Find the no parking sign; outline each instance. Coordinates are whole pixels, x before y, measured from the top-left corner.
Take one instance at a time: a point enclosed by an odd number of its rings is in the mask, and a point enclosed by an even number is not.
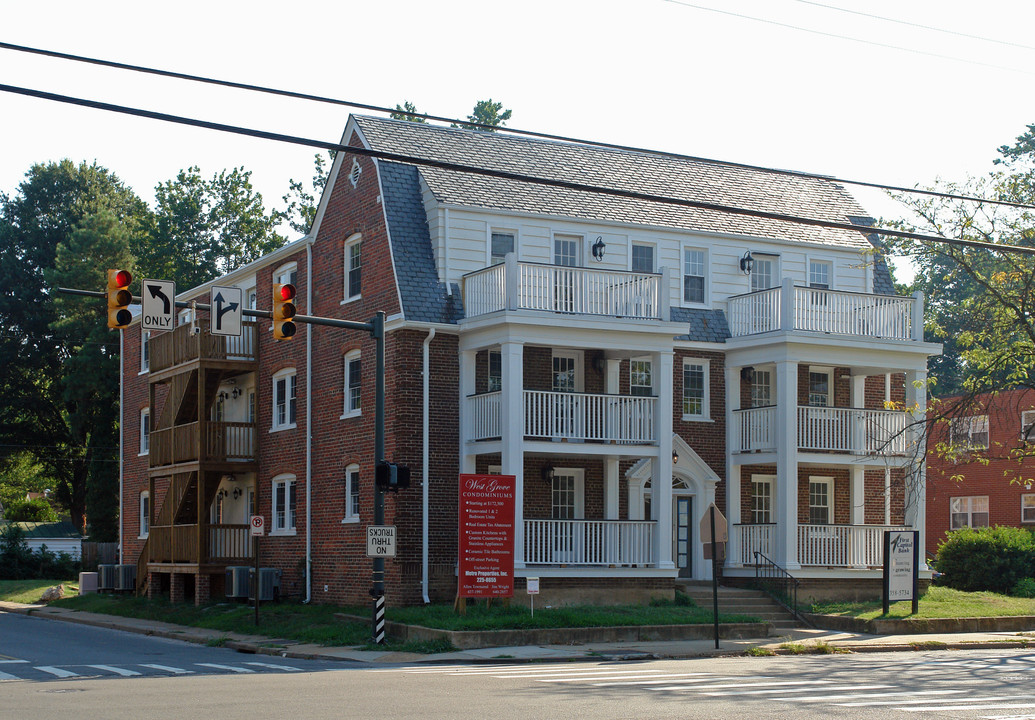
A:
[[[264,536],[264,516],[258,515],[254,515],[250,517],[250,536]]]

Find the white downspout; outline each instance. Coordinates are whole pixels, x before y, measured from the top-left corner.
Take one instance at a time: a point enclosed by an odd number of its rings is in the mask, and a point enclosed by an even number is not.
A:
[[[306,339],[306,534],[305,557],[305,603],[311,602],[312,580],[311,576],[312,568],[312,487],[311,483],[312,465],[312,346],[313,333],[311,326],[307,326]],[[312,237],[306,244],[307,256],[307,268],[306,273],[307,289],[306,312],[312,314],[313,281],[312,274]]]
[[[422,599],[425,604],[430,604],[429,589],[429,476],[430,452],[429,444],[430,426],[429,418],[430,410],[430,344],[437,331],[432,327],[423,343],[423,429],[422,472],[422,581]]]

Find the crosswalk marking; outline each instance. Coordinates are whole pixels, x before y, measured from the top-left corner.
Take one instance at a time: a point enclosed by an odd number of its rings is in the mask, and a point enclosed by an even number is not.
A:
[[[0,671],[0,681],[9,680],[18,680],[19,678],[13,675],[8,674]]]
[[[175,674],[191,674],[195,671],[185,669],[156,664],[143,664],[140,666]]]
[[[225,665],[210,663],[195,663],[196,665],[204,667],[209,667],[211,668],[225,670],[237,673],[253,673],[256,671],[249,669],[236,666]]]
[[[124,677],[137,676],[142,674],[139,672],[124,668],[120,668],[113,666],[105,665],[101,665],[86,665],[89,667],[113,673]]]
[[[607,682],[594,683],[595,687],[627,685],[637,684],[637,680],[643,681],[652,680],[660,683],[676,681],[673,679],[700,675],[703,673],[652,673],[648,671],[637,674],[621,675],[607,678]],[[538,679],[538,682],[549,683],[562,683],[595,681],[603,679],[598,676],[591,677],[553,678]],[[634,681],[632,682],[617,682],[619,681]]]
[[[952,705],[896,708],[906,712],[948,712],[960,710],[979,710],[1002,709],[1016,709],[1020,710],[1029,709],[1035,707],[1035,703],[1027,703],[1025,704],[998,704],[976,705]]]
[[[247,662],[244,664],[292,672],[300,672],[303,671],[299,668],[285,665],[281,665],[261,662]]]
[[[26,664],[30,661],[19,659],[0,659],[0,664]]]
[[[894,705],[899,706],[912,704],[917,705],[924,704],[932,702],[932,699],[923,699],[907,700],[887,700],[845,703],[837,703],[845,707],[856,707],[886,705]],[[950,699],[956,703],[994,702],[1003,701],[1012,701],[1035,697],[1035,695],[1027,694],[1023,695],[997,696],[984,696]],[[918,695],[925,694],[924,692],[912,692],[907,695]],[[954,691],[941,691],[944,692],[966,692],[962,690]],[[928,694],[936,691],[927,691]]]
[[[651,687],[650,689],[656,691],[693,691],[728,688],[755,687],[794,686],[817,685],[822,685],[829,684],[830,681],[817,680],[819,681],[784,681],[764,683],[731,683],[707,685],[697,685],[692,687],[688,687],[681,685],[676,685],[661,687]]]
[[[35,669],[61,678],[78,677],[79,674],[71,671],[51,666],[36,666]]]
[[[911,697],[923,695],[945,695],[962,693],[964,690],[911,691],[902,691],[875,693],[858,693],[835,695],[811,695],[807,698],[775,698],[784,701],[796,701],[808,703],[832,702],[847,706],[866,705],[866,702],[850,703],[844,701],[895,697],[896,696],[906,696]],[[907,703],[918,704],[932,702],[931,698],[914,700],[889,700],[886,704],[900,704]],[[849,691],[863,689],[863,686],[848,686]],[[837,690],[837,688],[823,688],[829,691]]]
[[[982,720],[1035,720],[1035,715],[1031,714],[1026,714],[1024,715],[1002,715],[984,716]]]
[[[594,683],[594,687],[598,687],[634,685],[642,685],[646,686],[657,685],[663,685],[675,683],[682,685],[690,685],[701,683],[729,680],[743,681],[748,680],[764,680],[769,679],[773,676],[711,676],[707,677],[701,677],[675,680],[663,679],[649,679],[637,680],[626,682],[604,683]]]
[[[801,688],[794,688],[765,689],[759,690],[748,690],[744,691],[740,690],[713,692],[703,692],[702,695],[719,697],[747,695],[794,693],[801,691]],[[825,690],[880,689],[887,688],[893,686],[885,685],[861,685],[851,686],[831,687],[824,687]],[[773,698],[777,700],[792,701],[799,701],[804,698],[795,697],[797,698]]]

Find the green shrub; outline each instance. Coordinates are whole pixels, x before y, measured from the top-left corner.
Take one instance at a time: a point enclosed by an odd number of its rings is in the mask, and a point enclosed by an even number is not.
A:
[[[37,551],[31,550],[25,541],[23,532],[19,526],[9,525],[0,532],[0,579],[7,580],[40,579],[74,577],[79,573],[80,563],[67,553],[56,554],[43,546]]]
[[[1020,580],[1016,583],[1011,593],[1014,597],[1031,598],[1035,598],[1035,578],[1029,577]]]
[[[5,512],[6,518],[12,522],[56,522],[59,518],[49,501],[43,498],[39,498],[32,500],[26,500],[8,505]]]
[[[1035,577],[1035,537],[1029,530],[1000,526],[986,528],[966,528],[949,532],[938,550],[937,570],[943,574],[939,584],[963,591],[990,591],[1006,594],[1010,593],[1021,579]]]

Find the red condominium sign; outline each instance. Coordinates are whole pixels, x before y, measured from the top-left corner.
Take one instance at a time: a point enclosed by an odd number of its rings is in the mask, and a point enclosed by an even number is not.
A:
[[[516,477],[508,475],[473,475],[461,474],[459,478],[459,596],[469,598],[513,597],[515,500]]]

